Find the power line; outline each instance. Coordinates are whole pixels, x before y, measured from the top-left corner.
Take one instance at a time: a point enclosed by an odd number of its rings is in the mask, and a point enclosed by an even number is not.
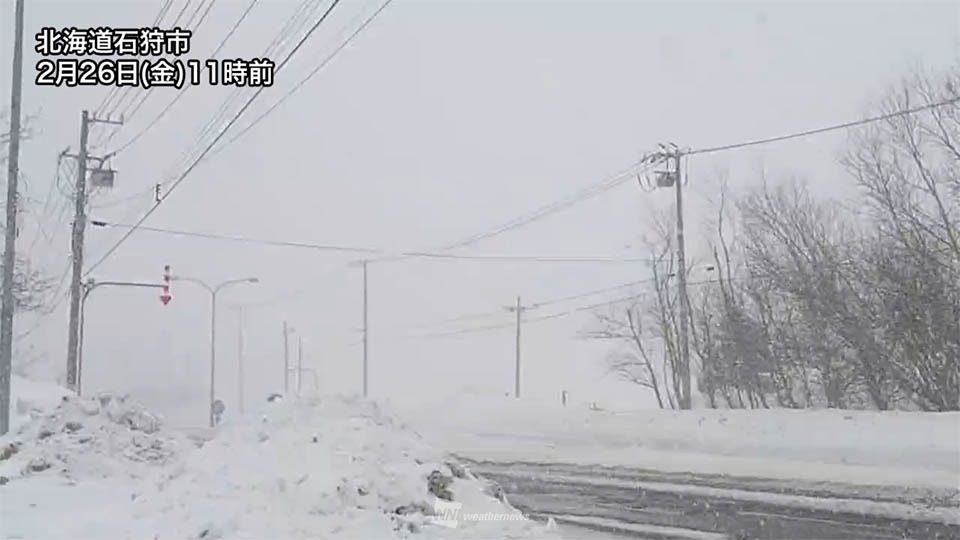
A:
[[[142,98],[135,105],[131,101],[131,106],[120,113],[120,116],[129,119],[133,118],[146,102],[153,93],[155,88],[151,87],[144,92]],[[211,0],[207,5],[192,31],[196,33],[208,16],[217,0]],[[201,3],[185,25],[190,26],[196,15],[202,7]],[[119,130],[117,130],[105,141],[100,144],[106,145]],[[193,85],[185,85],[185,89]]]
[[[259,87],[255,93],[250,97],[241,110],[236,113],[230,121],[196,159],[177,179],[171,186],[147,212],[95,263],[84,273],[84,278],[102,263],[120,247],[155,210],[159,207],[160,203],[170,196],[181,183],[187,178],[190,173],[242,115],[259,95],[264,91],[266,87]],[[280,72],[283,68],[316,30],[324,22],[335,7],[339,4],[340,0],[334,0],[324,13],[288,54],[275,71]]]
[[[185,85],[175,96],[148,124],[129,140],[116,149],[106,154],[113,157],[128,148],[138,141],[142,136],[156,125],[185,94],[192,85]],[[258,2],[260,0],[252,0],[233,25],[210,56],[210,58],[215,58],[230,39]]]
[[[119,94],[116,94],[116,98],[111,108],[108,110],[104,104],[105,116],[109,117],[113,115],[124,101],[126,101],[127,97],[137,93],[138,88],[130,86],[119,90]],[[175,27],[188,9],[193,0],[187,0],[175,19],[170,26]],[[200,6],[206,1],[204,0],[200,0]]]
[[[371,15],[344,41],[329,55],[309,73],[295,85],[283,96],[234,136],[230,139],[219,149],[214,154],[218,153],[225,148],[240,138],[259,123],[281,105],[302,87],[312,78],[321,71],[355,38],[393,1],[391,0],[385,0],[381,6]]]
[[[429,250],[433,252],[447,251],[474,244],[478,242],[522,227],[555,213],[566,209],[611,190],[634,178],[638,174],[661,162],[658,154],[647,154],[628,168],[595,184],[588,186],[565,198],[543,206],[527,214],[504,223],[488,231],[474,235],[459,241]],[[401,259],[398,256],[378,259],[378,262]]]
[[[94,110],[96,115],[101,115],[111,101],[122,88],[118,86],[113,86],[102,101]],[[157,28],[164,17],[165,17],[171,6],[173,0],[166,0],[164,4],[160,9],[158,13],[155,17],[152,26]]]
[[[229,235],[143,226],[112,223],[99,220],[90,220],[92,226],[130,229],[137,228],[143,231],[169,235],[279,247],[296,248],[349,253],[382,254],[396,253],[400,256],[413,258],[499,262],[579,263],[604,263],[619,264],[648,262],[648,258],[588,257],[570,257],[523,255],[462,255],[411,251],[393,252],[377,248],[324,244],[305,242],[262,239],[242,236]]]
[[[322,0],[304,0],[297,8],[271,40],[260,57],[265,58],[270,58],[305,27],[309,24],[310,18],[318,12],[322,4]],[[215,133],[215,129],[227,116],[234,102],[238,102],[244,91],[251,89],[248,87],[235,87],[224,100],[222,100],[217,110],[201,128],[193,143],[187,146],[181,154],[174,168],[178,168],[185,163],[189,163],[192,149],[196,146],[201,146],[205,138],[211,133]]]
[[[720,152],[794,139],[857,127],[902,116],[906,116],[960,102],[960,96],[945,100],[881,115],[810,130],[756,140],[699,149],[683,152],[684,155],[694,155]]]
[[[583,292],[533,303],[529,304],[525,309],[537,309],[545,306],[554,305],[572,300],[584,298],[635,286],[650,282],[653,278],[645,278],[647,279],[638,280]],[[444,319],[430,323],[426,323],[411,325],[412,328],[422,328],[428,326],[434,326],[454,322],[458,322],[485,319],[495,316],[501,316],[505,313],[501,310],[460,315]],[[513,327],[514,323],[510,322],[504,327]]]
[[[138,102],[135,96],[128,106],[119,113],[119,116],[129,121],[136,115],[146,102],[154,93],[155,88],[150,88],[145,90],[141,90],[141,95]],[[202,14],[191,30],[195,34],[204,22],[214,6],[217,0],[210,0]],[[193,85],[186,85],[179,90],[171,103],[162,111],[160,115],[134,138],[137,139],[150,128],[157,119],[174,103]],[[105,139],[98,142],[97,146],[107,146],[121,130],[115,128]],[[201,0],[196,9],[185,24],[188,28],[193,22],[200,10],[204,8],[204,0]],[[105,157],[111,157],[120,151],[116,150],[106,155]],[[124,145],[124,149],[132,143],[130,141]],[[128,89],[133,92],[133,86]]]
[[[467,246],[488,238],[517,229],[553,213],[570,207],[614,188],[632,178],[633,170],[645,162],[646,158],[629,168],[602,182],[587,187],[567,199],[558,201],[545,206],[524,217],[517,218],[493,229],[429,251],[444,251]],[[855,127],[944,106],[960,101],[960,96],[936,103],[916,107],[882,115],[781,136],[699,149],[684,152],[684,155],[693,155],[713,153],[810,136]],[[379,259],[385,261],[391,259]]]

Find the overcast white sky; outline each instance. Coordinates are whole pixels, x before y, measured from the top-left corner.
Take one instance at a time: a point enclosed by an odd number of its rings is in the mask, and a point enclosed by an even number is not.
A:
[[[150,226],[270,239],[408,250],[429,249],[482,232],[622,170],[660,141],[698,147],[780,134],[860,118],[873,100],[917,62],[939,69],[959,60],[960,10],[958,2],[605,2],[396,0],[318,76],[241,140],[199,166],[146,222]],[[283,320],[303,335],[305,364],[320,371],[324,392],[360,390],[361,279],[348,254],[240,244],[138,232],[95,272],[96,279],[158,281],[165,263],[181,274],[212,281],[257,275],[263,283],[224,292],[218,324],[219,393],[231,408],[236,400],[237,314],[227,306],[251,303],[245,319],[248,395],[258,399],[281,385]],[[369,267],[371,392],[375,396],[419,400],[473,386],[500,393],[512,390],[514,339],[512,329],[463,334],[442,339],[408,339],[404,336],[512,321],[511,313],[449,325],[444,318],[499,310],[520,295],[528,302],[544,301],[643,278],[648,270],[639,264],[552,264],[406,260]],[[190,284],[174,284],[174,302],[162,308],[154,291],[103,289],[92,295],[88,311],[85,388],[130,390],[184,424],[204,422],[208,361],[208,296]],[[23,145],[21,165],[29,205],[19,246],[59,278],[68,263],[69,218],[60,211],[69,202],[53,188],[57,154],[67,146],[77,147],[81,109],[96,109],[108,88],[37,88],[32,36],[42,27],[149,26],[163,0],[110,1],[27,0],[24,111],[36,115],[34,137]],[[645,193],[628,182],[606,194],[517,230],[476,244],[458,253],[628,257],[644,255],[638,241],[652,212],[672,205],[670,192]],[[702,255],[718,173],[725,172],[735,188],[757,183],[761,166],[775,182],[793,174],[807,179],[825,196],[846,196],[852,183],[835,164],[843,133],[691,159],[688,218],[691,256]],[[529,397],[557,400],[563,388],[576,400],[639,408],[652,402],[642,390],[605,375],[604,358],[610,346],[575,338],[591,317],[583,312],[523,327],[524,391]],[[119,172],[117,188],[94,198],[91,218],[130,224],[152,205],[150,187],[182,169],[182,152],[196,152],[198,132],[232,90],[216,86],[192,88],[153,129],[111,163]],[[271,104],[342,41],[380,1],[345,0],[239,124]],[[247,58],[259,55],[300,3],[286,0],[261,0],[219,56]],[[248,0],[217,0],[195,37],[190,57],[205,59],[248,5]],[[66,340],[66,301],[19,345],[62,369]],[[174,98],[175,90],[156,90],[101,152],[129,139]],[[13,0],[1,0],[0,18],[0,88],[10,88]],[[96,260],[124,231],[93,228],[87,234],[88,261]],[[625,295],[618,291],[543,308],[533,317]],[[97,127],[91,140],[102,140],[111,131]],[[21,317],[18,332],[31,328],[32,318]],[[178,12],[186,0],[175,0],[171,14]]]

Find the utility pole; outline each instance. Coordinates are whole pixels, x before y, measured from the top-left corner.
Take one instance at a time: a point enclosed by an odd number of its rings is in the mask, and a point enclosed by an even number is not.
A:
[[[238,378],[238,403],[239,411],[242,415],[245,411],[245,402],[244,389],[245,383],[244,360],[244,313],[243,306],[237,306],[238,316],[238,342],[237,346]]]
[[[691,373],[689,347],[689,333],[690,311],[687,287],[687,269],[685,259],[684,225],[683,218],[683,179],[681,165],[684,152],[672,143],[670,149],[661,144],[660,151],[649,155],[645,161],[651,164],[667,162],[668,170],[656,172],[656,181],[652,183],[637,175],[638,184],[646,191],[658,188],[675,188],[676,206],[677,250],[677,264],[679,268],[669,275],[678,277],[680,307],[679,320],[680,355],[678,369],[681,380],[681,395],[677,397],[680,409],[692,409]],[[673,169],[668,168],[672,161]]]
[[[675,164],[675,169],[677,238],[678,250],[677,256],[679,268],[678,272],[680,295],[680,326],[681,352],[681,384],[682,394],[679,405],[681,409],[688,410],[692,408],[691,397],[691,376],[688,327],[689,323],[689,301],[687,289],[687,270],[685,262],[685,247],[682,197],[683,189],[683,179],[681,170],[682,152],[678,149],[674,152]]]
[[[290,371],[289,362],[289,344],[288,337],[291,330],[288,325],[287,321],[283,321],[283,356],[284,364],[283,387],[285,398],[289,392],[289,375]]]
[[[15,6],[15,29],[11,95],[7,189],[5,243],[2,273],[2,307],[0,307],[0,437],[9,431],[11,390],[13,331],[15,300],[13,292],[14,276],[18,195],[19,153],[20,142],[23,52],[24,0],[17,0]]]
[[[516,330],[515,353],[515,378],[514,397],[519,399],[520,395],[521,375],[521,318],[522,312],[529,308],[521,305],[521,297],[517,296],[516,307],[507,307],[507,311],[516,312]]]
[[[80,145],[79,152],[75,157],[78,169],[75,190],[75,212],[72,230],[72,276],[70,290],[70,300],[67,361],[67,384],[70,389],[76,390],[78,357],[80,305],[83,292],[82,274],[83,270],[85,233],[86,224],[87,184],[88,154],[87,149],[90,123],[100,123],[121,125],[123,120],[100,119],[91,116],[87,110],[83,110],[81,116]],[[99,159],[101,165],[107,158]]]
[[[362,387],[363,397],[368,397],[368,300],[367,271],[368,261],[362,261],[363,285],[363,353],[362,376]]]
[[[302,335],[298,335],[298,350],[297,377],[296,381],[297,385],[297,395],[300,396],[302,389],[303,358],[303,344]]]

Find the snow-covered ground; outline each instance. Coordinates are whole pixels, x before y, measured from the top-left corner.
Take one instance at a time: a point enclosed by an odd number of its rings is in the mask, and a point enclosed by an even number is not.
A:
[[[559,539],[560,530],[527,520],[508,504],[495,486],[477,478],[435,450],[418,435],[372,403],[339,398],[263,403],[263,410],[220,426],[212,439],[198,444],[178,431],[165,428],[161,420],[133,402],[117,396],[63,400],[64,390],[14,379],[15,413],[12,432],[0,440],[0,534],[3,539],[103,538],[110,539],[363,538],[373,540],[388,538],[456,539],[525,538]],[[455,528],[444,525],[436,512],[437,495],[461,504]],[[489,519],[471,519],[467,514],[485,514]]]
[[[960,413],[930,413],[817,410],[786,410],[602,411],[467,394],[432,406],[402,409],[406,417],[425,435],[448,450],[477,460],[528,461],[625,466],[670,472],[712,473],[780,479],[845,482],[854,484],[960,488]]]

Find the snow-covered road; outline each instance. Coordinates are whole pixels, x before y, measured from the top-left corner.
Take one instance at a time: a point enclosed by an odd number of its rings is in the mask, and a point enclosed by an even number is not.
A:
[[[960,537],[960,497],[955,490],[906,490],[845,485],[840,492],[832,492],[830,484],[780,483],[776,485],[760,480],[577,466],[564,466],[524,463],[471,463],[471,470],[499,482],[513,504],[529,515],[555,518],[558,523],[576,523],[613,530],[640,538],[666,538],[716,540],[743,538],[757,539],[820,538],[859,540],[893,540],[905,538],[920,540],[954,540]]]

